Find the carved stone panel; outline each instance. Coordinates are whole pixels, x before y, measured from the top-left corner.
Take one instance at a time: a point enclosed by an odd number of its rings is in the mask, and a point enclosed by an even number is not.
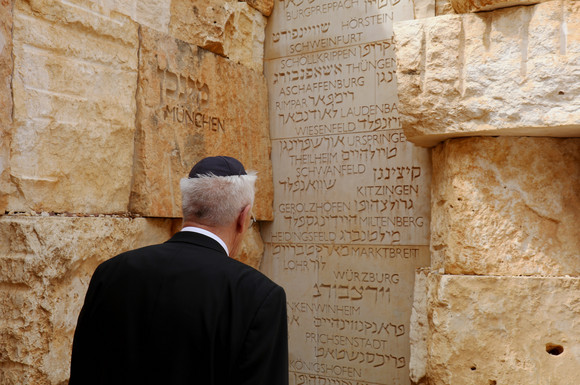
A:
[[[274,222],[263,231],[266,248],[262,269],[287,290],[290,340],[290,383],[294,385],[330,383],[359,384],[409,384],[409,324],[416,267],[429,265],[430,180],[431,176],[430,152],[408,142],[400,127],[395,71],[397,67],[392,36],[392,21],[413,18],[413,3],[406,1],[349,1],[332,3],[277,1],[266,32],[265,72],[268,80],[274,185]]]
[[[138,105],[135,166],[131,202],[131,211],[147,216],[166,217],[181,217],[181,206],[180,179],[186,176],[193,165],[205,156],[228,155],[240,159],[247,169],[258,171],[257,193],[254,213],[258,219],[266,220],[272,217],[272,187],[267,108],[267,92],[264,76],[203,49],[142,26],[139,65]]]

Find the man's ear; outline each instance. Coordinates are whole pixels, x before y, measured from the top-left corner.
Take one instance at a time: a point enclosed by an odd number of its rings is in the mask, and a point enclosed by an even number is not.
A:
[[[251,210],[252,206],[250,205],[246,205],[239,215],[237,219],[236,226],[236,230],[238,233],[242,233],[246,231],[248,226],[248,222],[251,215]]]

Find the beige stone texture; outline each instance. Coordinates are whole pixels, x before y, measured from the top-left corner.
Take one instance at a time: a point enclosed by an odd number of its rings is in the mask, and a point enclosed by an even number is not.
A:
[[[68,2],[105,17],[114,17],[115,13],[126,15],[139,24],[144,25],[162,32],[167,33],[169,28],[171,0],[78,0],[67,0]]]
[[[0,2],[0,215],[2,215],[8,206],[8,196],[13,193],[14,187],[10,180],[10,170],[9,166],[10,154],[10,141],[12,122],[12,98],[11,85],[13,65],[12,54],[12,1]]]
[[[427,343],[429,332],[429,327],[427,313],[427,307],[429,282],[428,278],[429,268],[422,268],[416,270],[415,277],[415,281],[413,293],[413,303],[410,321],[410,328],[409,339],[411,352],[409,365],[410,379],[413,384],[425,384],[427,372],[426,367],[428,358]]]
[[[409,140],[423,146],[431,146],[449,137],[491,135],[580,137],[580,83],[577,78],[580,67],[580,3],[576,1],[551,1],[528,7],[516,7],[479,14],[447,16],[404,22],[394,24],[398,66],[397,71],[402,126]]]
[[[42,385],[66,383],[69,374],[70,354],[73,334],[77,319],[91,275],[98,264],[123,251],[168,240],[177,225],[172,220],[116,217],[61,217],[53,216],[41,217],[1,216],[0,221],[0,342],[0,383],[4,385],[20,385],[27,384]]]
[[[498,9],[519,6],[531,5],[552,0],[449,0],[456,13],[466,13],[475,12],[492,11]]]
[[[136,104],[138,32],[137,25],[125,16],[101,17],[86,9],[67,2],[47,1],[16,1],[14,12],[14,124],[11,147],[11,177],[18,191],[10,196],[9,209],[17,211],[41,211],[97,213],[118,213],[127,211],[130,196]]]
[[[239,254],[234,258],[256,269],[259,269],[261,264],[262,258],[264,251],[264,244],[260,234],[260,226],[256,223],[252,228],[248,230],[242,242],[241,248]]]
[[[429,321],[430,325],[428,376],[431,385],[555,384],[562,385],[577,385],[580,368],[580,278],[504,277],[491,277],[430,275]]]
[[[274,5],[274,0],[245,0],[246,3],[252,7],[260,11],[263,15],[267,17],[271,15]]]
[[[580,139],[499,137],[495,138],[466,138],[449,140],[433,149],[432,214],[431,240],[432,267],[450,274],[503,275],[580,276]]]
[[[436,16],[436,0],[413,0],[414,12],[414,19],[420,19],[432,17]]]
[[[258,179],[254,215],[261,220],[271,220],[273,191],[270,156],[271,147],[269,134],[266,83],[263,75],[208,51],[142,26],[139,69],[140,73],[137,100],[138,106],[135,166],[131,203],[131,211],[147,216],[164,217],[181,217],[181,206],[180,179],[187,176],[192,166],[204,156],[227,155],[240,159],[247,169],[258,171]]]
[[[435,15],[438,16],[446,15],[450,14],[454,14],[456,13],[451,4],[449,0],[435,0]]]
[[[213,0],[209,2],[205,0],[173,0],[171,4],[171,18],[169,26],[169,34],[176,38],[201,47],[215,53],[226,57],[233,61],[244,65],[259,73],[263,72],[263,51],[265,35],[264,31],[267,19],[259,10],[251,7],[248,3],[228,0]]]

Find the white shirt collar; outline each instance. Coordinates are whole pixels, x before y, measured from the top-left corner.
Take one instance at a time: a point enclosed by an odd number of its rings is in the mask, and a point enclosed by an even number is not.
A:
[[[224,249],[227,255],[229,256],[229,251],[224,241],[215,234],[211,232],[204,229],[192,226],[186,226],[188,227],[184,227],[181,231],[187,231],[201,234],[211,238],[218,242]]]

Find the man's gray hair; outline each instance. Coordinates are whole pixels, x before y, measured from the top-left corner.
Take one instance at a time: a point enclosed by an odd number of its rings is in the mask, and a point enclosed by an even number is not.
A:
[[[247,205],[254,205],[255,183],[257,177],[255,172],[248,172],[248,175],[230,176],[200,175],[194,178],[183,178],[180,182],[182,197],[182,208],[184,221],[192,221],[205,225],[217,227],[231,224]]]

